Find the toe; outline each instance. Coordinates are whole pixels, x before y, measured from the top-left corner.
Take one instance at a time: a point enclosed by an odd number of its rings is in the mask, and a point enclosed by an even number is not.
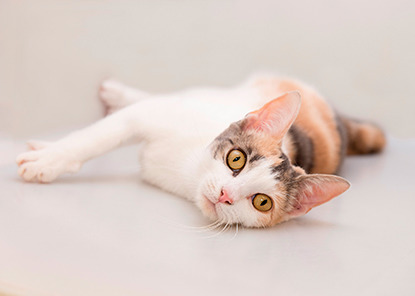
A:
[[[44,148],[50,144],[49,142],[35,140],[31,140],[26,143],[29,148],[29,149],[34,150],[39,150]]]
[[[36,168],[37,167],[35,167],[29,163],[24,166],[24,170],[22,176],[24,180],[29,181],[34,181],[35,178],[38,172]]]
[[[16,162],[19,166],[27,162],[37,160],[38,158],[38,154],[35,152],[37,151],[31,151],[20,154],[16,159]]]

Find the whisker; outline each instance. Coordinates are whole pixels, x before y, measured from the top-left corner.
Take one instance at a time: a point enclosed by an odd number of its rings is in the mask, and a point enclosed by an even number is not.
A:
[[[195,229],[202,229],[212,227],[219,223],[221,221],[217,220],[215,221],[210,224],[202,226],[193,226],[183,225],[184,224],[180,225],[184,227],[184,228]]]
[[[169,219],[165,217],[159,217],[162,219],[167,220],[165,221],[172,225],[177,229],[188,232],[204,232],[211,231],[219,227],[223,222],[224,221],[218,220],[215,221],[210,224],[202,226],[195,226],[185,225],[173,220]]]
[[[218,232],[213,235],[205,237],[203,238],[206,239],[213,238],[218,236],[222,233],[228,228],[230,224],[228,223],[226,223],[224,227],[223,227],[221,231]]]
[[[207,227],[203,229],[191,229],[190,231],[201,233],[215,230],[216,229],[222,225],[222,222],[221,221],[217,221],[217,223],[209,227]]]
[[[230,241],[234,240],[238,233],[238,222],[235,226],[236,228],[234,236],[232,237]]]

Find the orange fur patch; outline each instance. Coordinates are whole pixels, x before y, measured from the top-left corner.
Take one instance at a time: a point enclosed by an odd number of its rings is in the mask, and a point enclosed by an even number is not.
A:
[[[274,78],[263,78],[254,82],[254,86],[259,89],[264,102],[277,97],[286,92],[296,90],[300,92],[302,99],[302,105],[297,118],[294,124],[300,128],[312,139],[314,147],[314,165],[311,173],[322,173],[331,174],[336,172],[341,162],[340,156],[341,140],[337,130],[334,111],[330,107],[318,93],[310,87],[304,84],[294,80]],[[290,160],[292,161],[296,151],[289,151]],[[287,148],[293,148],[291,144]]]

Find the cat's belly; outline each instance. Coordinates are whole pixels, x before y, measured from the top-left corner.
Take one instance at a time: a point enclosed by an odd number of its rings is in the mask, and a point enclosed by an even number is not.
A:
[[[258,100],[259,96],[255,89],[251,88],[239,89],[226,91],[213,89],[199,90],[192,90],[172,95],[155,98],[158,104],[162,103],[162,106],[154,109],[151,120],[151,127],[165,135],[173,135],[179,137],[215,137],[219,134],[233,122],[243,119],[246,114],[258,107]]]

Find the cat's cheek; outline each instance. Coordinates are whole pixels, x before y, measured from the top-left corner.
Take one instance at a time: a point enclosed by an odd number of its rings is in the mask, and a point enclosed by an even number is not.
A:
[[[247,208],[242,212],[241,210],[241,224],[246,227],[253,228],[262,228],[267,227],[273,225],[273,213],[271,212],[262,213],[256,210],[251,207],[253,206]]]
[[[218,217],[215,206],[213,203],[203,196],[200,196],[197,201],[196,204],[200,209],[204,215],[208,218],[212,220],[216,220],[219,218]]]
[[[244,226],[251,228],[263,228],[268,227],[272,225],[269,215],[264,214],[262,215],[261,215],[254,220],[250,220],[248,223],[244,223],[243,222]]]
[[[264,225],[264,227],[269,227],[275,225],[272,213],[268,213],[263,215],[258,220],[258,222],[261,224],[259,225]]]

